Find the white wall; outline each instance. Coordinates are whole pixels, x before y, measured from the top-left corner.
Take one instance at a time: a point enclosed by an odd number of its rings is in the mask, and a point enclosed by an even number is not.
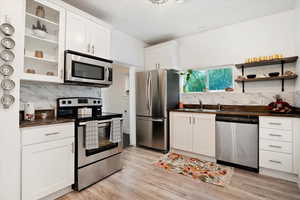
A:
[[[294,40],[295,36],[293,15],[294,17],[294,10],[281,13],[236,24],[203,33],[181,38],[178,40],[180,48],[180,66],[210,66],[217,65],[232,64],[244,62],[245,58],[267,55],[271,55],[275,53],[282,53],[286,56],[295,56],[295,42]]]
[[[294,19],[296,20],[294,22],[295,26],[296,38],[295,47],[296,55],[300,56],[300,22],[300,3],[298,0],[296,4]],[[296,88],[295,86],[296,95],[295,99],[297,107],[300,107],[300,79],[298,78],[296,82]],[[297,73],[300,74],[300,61],[298,61],[297,66]]]
[[[295,41],[296,40],[294,18],[295,11],[292,10],[281,13],[252,20],[228,26],[202,33],[184,37],[177,39],[179,46],[179,63],[182,68],[206,68],[212,66],[235,64],[244,62],[246,58],[253,57],[272,55],[276,53],[281,53],[285,56],[296,56]],[[258,95],[247,95],[241,93],[241,84],[235,84],[235,95],[231,95],[234,100],[226,103],[239,104],[251,102],[247,104],[267,104],[276,93],[280,94],[291,103],[294,104],[294,87],[295,81],[286,81],[285,92],[281,92],[281,81],[272,81],[270,82],[264,82],[246,83],[246,93],[255,93]],[[267,73],[275,71],[280,71],[280,66],[278,65],[271,68],[267,66],[263,68],[256,68],[246,69],[246,75],[254,73],[260,76]],[[217,94],[205,93],[206,98],[212,97],[215,102],[223,103],[224,97],[230,96],[223,93]],[[288,65],[289,70],[295,71],[295,64]],[[235,70],[235,76],[241,75],[241,70]],[[258,100],[259,92],[266,96]],[[188,98],[181,98],[185,101],[191,100],[188,94]],[[236,99],[247,99],[249,101],[239,101]],[[241,94],[236,96],[236,93]]]
[[[11,23],[16,27],[16,31],[14,37],[16,44],[15,50],[16,58],[12,64],[15,68],[15,72],[12,78],[16,83],[16,87],[12,93],[16,100],[16,102],[9,110],[4,110],[0,105],[0,122],[1,126],[0,135],[0,197],[1,200],[16,200],[20,199],[20,144],[19,121],[19,82],[20,70],[23,65],[23,56],[24,49],[23,44],[24,36],[23,29],[24,31],[23,1],[17,0],[1,0],[0,14],[1,24],[3,21],[4,15],[8,15]],[[0,97],[2,92],[0,89]],[[2,63],[0,60],[0,66]],[[0,39],[2,36],[0,34]]]
[[[144,49],[147,45],[147,44],[124,33],[117,30],[113,30],[112,33],[112,42],[111,51],[112,59],[118,61],[118,62],[127,64],[132,65],[138,67],[144,67]]]
[[[295,15],[295,19],[294,24],[295,22],[296,41],[295,43],[296,53],[299,57],[300,55],[300,19],[300,1],[298,1],[296,2]],[[298,107],[300,107],[300,82],[299,78],[296,82],[296,86],[295,88],[296,94],[295,99],[297,108]],[[300,190],[300,166],[299,166],[298,167],[299,170],[298,175],[298,186]],[[297,66],[297,73],[300,74],[300,61],[298,61]],[[296,141],[299,143],[300,143],[300,141]],[[299,164],[299,162],[298,161],[298,166]]]

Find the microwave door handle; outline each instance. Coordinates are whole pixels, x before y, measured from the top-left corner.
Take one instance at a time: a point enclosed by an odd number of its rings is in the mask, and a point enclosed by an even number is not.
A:
[[[107,66],[106,69],[106,76],[105,78],[108,82],[109,80],[109,70]]]

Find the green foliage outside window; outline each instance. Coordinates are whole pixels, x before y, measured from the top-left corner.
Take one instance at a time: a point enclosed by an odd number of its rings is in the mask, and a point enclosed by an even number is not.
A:
[[[182,82],[182,88],[184,93],[194,92],[198,92],[213,91],[223,90],[226,88],[233,88],[233,73],[232,68],[217,68],[219,69],[199,70],[189,70],[185,73],[182,76],[183,81]]]

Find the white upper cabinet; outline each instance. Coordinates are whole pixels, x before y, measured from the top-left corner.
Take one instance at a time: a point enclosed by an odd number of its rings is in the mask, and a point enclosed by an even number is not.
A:
[[[106,58],[109,59],[111,58],[110,54],[111,42],[111,31],[108,29],[97,24],[93,22],[91,22],[90,25],[91,29],[90,33],[91,45],[91,50],[92,54],[98,57]]]
[[[54,82],[63,83],[64,54],[65,45],[65,9],[47,0],[26,0],[25,17],[25,35],[24,58],[24,66],[21,79],[24,80],[37,81]]]
[[[75,51],[103,58],[110,59],[111,35],[111,30],[92,21],[82,16],[75,14],[71,12],[67,11],[66,32],[66,49]]]
[[[66,49],[80,52],[85,53],[89,53],[90,47],[87,45],[89,45],[87,37],[87,26],[86,19],[78,15],[74,14],[70,12],[67,12],[66,29]]]
[[[170,41],[172,42],[168,42],[149,47],[145,48],[145,70],[151,70],[160,68],[165,69],[178,69],[178,45],[176,41]]]

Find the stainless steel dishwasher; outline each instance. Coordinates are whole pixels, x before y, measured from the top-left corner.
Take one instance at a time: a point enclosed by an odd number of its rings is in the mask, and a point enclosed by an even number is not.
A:
[[[216,158],[218,163],[221,164],[228,165],[245,169],[257,172],[259,171],[258,162],[258,135],[259,131],[258,126],[258,117],[248,116],[242,116],[216,115]]]

